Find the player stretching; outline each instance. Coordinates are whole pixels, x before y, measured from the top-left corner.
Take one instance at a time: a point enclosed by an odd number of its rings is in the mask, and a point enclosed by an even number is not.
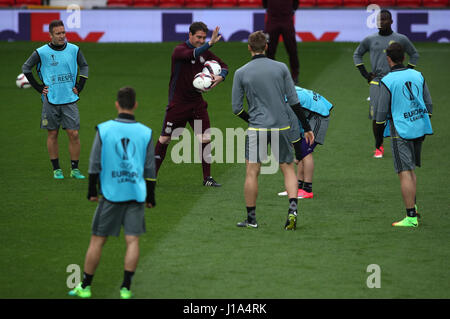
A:
[[[194,120],[201,120],[201,131],[194,133],[201,143],[201,152],[203,175],[203,185],[217,187],[221,186],[212,177],[210,171],[211,151],[209,144],[211,140],[209,134],[205,134],[205,131],[210,128],[210,121],[207,109],[208,104],[202,97],[202,95],[194,88],[192,83],[195,75],[203,70],[204,62],[211,60],[216,60],[221,66],[222,70],[220,75],[216,76],[213,75],[213,87],[223,81],[228,73],[228,69],[227,65],[209,50],[212,46],[220,40],[219,27],[216,27],[212,34],[210,41],[206,43],[207,26],[201,22],[195,22],[190,25],[189,32],[189,40],[176,46],[172,54],[172,59],[171,74],[169,86],[169,99],[166,111],[161,134],[155,148],[156,170],[157,175],[165,156],[168,146],[171,140],[172,132],[178,128],[185,128],[187,121],[194,129]]]
[[[418,61],[419,55],[414,46],[406,36],[393,31],[391,27],[393,22],[391,13],[387,10],[381,10],[377,18],[379,25],[379,32],[371,35],[365,38],[356,49],[353,56],[354,63],[361,73],[362,76],[367,80],[370,85],[369,92],[370,96],[369,111],[369,117],[372,121],[372,127],[375,140],[375,145],[374,158],[382,158],[384,153],[383,142],[383,135],[377,134],[375,118],[375,115],[378,104],[380,85],[381,78],[387,74],[390,70],[389,66],[386,59],[386,49],[391,43],[396,42],[400,43],[404,48],[406,52],[410,57],[408,68],[414,68]],[[370,52],[370,57],[372,72],[368,73],[363,63],[363,56],[366,52]]]
[[[291,137],[295,149],[300,143],[300,156],[296,155],[296,159],[299,161],[297,165],[298,193],[298,198],[304,199],[313,198],[312,183],[314,168],[313,152],[317,144],[323,144],[329,123],[330,110],[332,109],[333,105],[321,95],[313,91],[296,86],[296,90],[301,106],[304,110],[315,137],[314,143],[310,145],[303,138],[297,142],[296,131],[301,131],[302,136],[304,131],[294,113],[288,107],[288,115],[291,121],[291,131],[295,135]],[[280,196],[286,196],[287,192],[285,191],[277,194]]]

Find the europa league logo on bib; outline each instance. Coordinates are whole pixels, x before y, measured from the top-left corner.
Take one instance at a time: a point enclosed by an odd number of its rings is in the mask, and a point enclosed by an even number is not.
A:
[[[116,143],[115,148],[116,153],[123,161],[127,161],[134,156],[136,151],[136,147],[134,143],[128,138],[123,138],[119,141],[121,142]]]
[[[405,81],[402,91],[403,95],[410,101],[414,101],[418,95],[419,94],[419,90],[417,86],[413,83],[409,81],[407,81],[406,83]]]

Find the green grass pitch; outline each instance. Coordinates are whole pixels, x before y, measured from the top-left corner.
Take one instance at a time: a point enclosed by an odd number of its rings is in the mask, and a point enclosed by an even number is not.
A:
[[[212,164],[212,174],[224,186],[218,190],[202,187],[201,164],[173,164],[168,155],[160,171],[156,193],[157,207],[147,211],[147,233],[141,238],[141,257],[131,290],[139,298],[450,298],[450,176],[449,169],[450,147],[448,75],[450,44],[416,43],[421,56],[418,67],[428,81],[435,108],[432,121],[435,134],[426,138],[423,148],[423,167],[417,170],[417,199],[422,218],[418,229],[395,229],[390,225],[405,215],[398,178],[394,172],[389,140],[385,141],[385,159],[372,159],[373,141],[367,106],[368,87],[353,64],[352,55],[357,43],[299,43],[301,70],[301,85],[319,92],[335,104],[325,144],[315,151],[314,200],[300,201],[299,228],[294,232],[285,232],[283,228],[288,206],[286,198],[279,198],[276,193],[283,190],[282,173],[260,176],[257,215],[260,226],[258,230],[237,228],[235,224],[246,217],[243,189],[245,165],[237,163]],[[86,200],[87,182],[68,179],[70,165],[65,132],[60,131],[60,162],[67,179],[53,181],[45,143],[47,133],[39,128],[41,106],[38,94],[33,89],[19,90],[13,81],[21,71],[21,66],[39,43],[1,43],[0,47],[1,72],[0,93],[2,99],[0,123],[0,184],[2,200],[0,220],[0,298],[67,298],[67,265],[83,265],[90,234],[91,221],[96,205]],[[90,44],[80,43],[89,65],[90,75],[80,101],[81,127],[80,134],[82,146],[80,165],[82,172],[87,173],[89,154],[96,124],[115,117],[114,101],[117,90],[126,84],[135,87],[139,104],[137,119],[153,128],[156,138],[160,132],[166,106],[171,53],[175,43],[151,44]],[[246,124],[231,113],[231,88],[234,71],[249,60],[246,43],[219,43],[212,50],[230,66],[230,74],[224,83],[206,95],[212,126],[220,129],[242,127]],[[94,298],[117,298],[123,274],[124,239],[112,237],[107,242],[92,286]],[[380,265],[381,272],[381,288],[368,288],[366,281],[371,274],[366,268],[372,264]],[[286,51],[280,45],[277,59],[287,63]]]

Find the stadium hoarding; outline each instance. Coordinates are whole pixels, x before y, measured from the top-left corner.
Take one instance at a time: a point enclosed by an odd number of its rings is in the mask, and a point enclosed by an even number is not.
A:
[[[37,10],[7,9],[0,11],[0,41],[48,41],[47,31],[49,22],[58,18],[65,22],[68,40],[74,42],[160,42],[185,40],[189,24],[195,21],[203,21],[210,26],[220,26],[224,41],[246,41],[250,33],[264,28],[265,11],[260,9],[250,10],[175,10],[114,10]],[[297,10],[295,17],[297,41],[318,41],[357,42],[377,30],[374,23],[376,14],[372,11],[363,9]],[[393,29],[408,36],[413,41],[450,42],[450,10],[409,9],[403,10],[392,9],[394,23]]]

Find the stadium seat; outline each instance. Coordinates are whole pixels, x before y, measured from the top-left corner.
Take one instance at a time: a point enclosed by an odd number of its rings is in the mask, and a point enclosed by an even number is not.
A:
[[[322,7],[335,7],[342,6],[342,0],[317,0],[317,6]]]
[[[299,7],[312,7],[316,6],[316,0],[303,0],[299,1]]]
[[[423,6],[426,7],[445,7],[450,6],[450,1],[448,0],[423,0]]]
[[[120,7],[132,6],[133,4],[133,0],[108,0],[107,2],[107,6]]]
[[[219,8],[229,8],[236,7],[238,4],[238,0],[212,0],[212,7]]]
[[[160,0],[160,2],[159,6],[162,7],[184,7],[185,0]]]
[[[15,0],[0,0],[0,7],[13,6],[15,4]]]
[[[262,9],[262,0],[238,0],[238,6],[240,7],[257,8],[261,7]]]
[[[376,4],[380,6],[381,8],[394,7],[396,6],[396,0],[369,0],[369,4]]]
[[[368,0],[343,0],[343,6],[348,7],[366,7],[368,4]]]
[[[211,0],[185,0],[185,7],[194,8],[203,8],[210,7],[211,5]]]
[[[420,7],[422,4],[422,0],[397,0],[397,7]]]
[[[42,5],[42,0],[15,0],[15,4],[16,6],[29,5]]]
[[[135,7],[155,7],[159,5],[159,0],[134,0],[133,5]]]

